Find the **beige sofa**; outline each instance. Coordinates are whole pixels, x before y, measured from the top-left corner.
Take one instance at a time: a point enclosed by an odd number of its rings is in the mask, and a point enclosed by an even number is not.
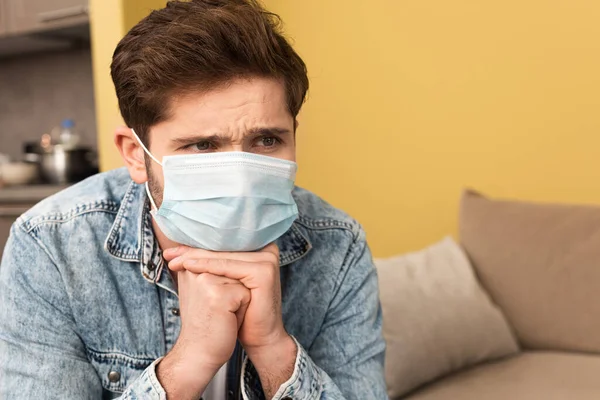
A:
[[[435,341],[421,352],[430,351],[431,356],[418,358],[410,365],[398,367],[406,353],[401,346],[410,347],[415,337],[407,336],[394,340],[393,325],[403,318],[398,313],[398,286],[391,288],[389,267],[379,279],[383,290],[384,326],[388,346],[386,376],[391,391],[391,397],[419,400],[459,399],[464,400],[558,400],[566,399],[585,400],[600,399],[600,207],[544,204],[491,200],[473,192],[466,192],[462,199],[460,214],[460,243],[466,254],[478,283],[485,295],[477,295],[480,302],[489,301],[489,312],[496,313],[489,322],[473,323],[468,341],[459,342],[463,335],[449,328],[450,322],[442,317],[434,318]],[[440,350],[433,352],[431,347],[447,339],[454,341],[455,354],[439,360],[452,360],[442,372],[421,372],[420,378],[411,383],[409,392],[403,394],[402,375],[411,375],[412,368],[439,368],[439,361],[425,367],[426,360],[437,357]],[[491,334],[483,332],[491,325],[501,323],[503,317],[510,334],[497,327]],[[452,310],[466,321],[477,313],[462,312]],[[456,357],[460,346],[469,347],[462,360]],[[502,343],[494,344],[490,337],[496,335]],[[468,289],[468,295],[460,295],[461,299],[470,296],[475,290]],[[453,285],[450,280],[439,286],[443,288]],[[409,356],[422,350],[413,347]],[[430,254],[421,259],[433,262]],[[512,335],[518,348],[513,344],[507,335]],[[452,307],[438,307],[433,312]],[[462,321],[460,328],[469,324]],[[448,291],[454,296],[457,291]],[[434,290],[426,294],[431,297]]]

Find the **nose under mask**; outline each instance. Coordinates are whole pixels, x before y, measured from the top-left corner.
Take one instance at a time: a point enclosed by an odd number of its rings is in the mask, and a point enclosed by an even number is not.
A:
[[[150,153],[133,130],[136,138],[146,153],[153,161],[162,166],[164,179],[163,203],[157,208],[146,183],[146,189],[152,205],[151,213],[162,232],[172,241],[192,247],[216,251],[254,251],[266,246],[284,234],[291,226],[297,217],[298,209],[292,194],[298,164],[286,160],[243,152],[220,152],[216,153],[164,156],[161,163]]]

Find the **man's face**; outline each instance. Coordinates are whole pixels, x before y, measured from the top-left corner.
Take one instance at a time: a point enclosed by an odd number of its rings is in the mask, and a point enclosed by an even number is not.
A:
[[[239,151],[254,153],[287,160],[295,161],[295,127],[294,120],[287,108],[283,83],[277,80],[261,78],[247,80],[238,80],[218,89],[204,93],[190,94],[173,100],[171,106],[171,118],[150,128],[150,152],[160,161],[163,156],[220,152]],[[162,202],[163,190],[164,185],[162,167],[152,161],[146,161],[150,190],[158,208]]]

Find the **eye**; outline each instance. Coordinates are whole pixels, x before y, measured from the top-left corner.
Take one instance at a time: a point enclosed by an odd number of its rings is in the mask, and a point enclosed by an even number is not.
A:
[[[260,138],[258,142],[260,146],[265,147],[273,147],[277,145],[280,141],[279,139],[273,136],[267,136]]]
[[[212,146],[212,143],[208,141],[201,141],[190,146],[193,150],[198,151],[206,151],[211,150]]]

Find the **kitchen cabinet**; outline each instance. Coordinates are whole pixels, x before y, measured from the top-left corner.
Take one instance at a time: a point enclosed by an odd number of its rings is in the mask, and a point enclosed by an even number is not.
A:
[[[52,30],[86,24],[89,22],[88,7],[88,0],[0,0],[4,5],[6,25],[6,30],[9,35],[13,35]]]
[[[90,43],[90,37],[88,7],[88,0],[0,0],[0,59],[30,53],[66,49],[84,43]]]

